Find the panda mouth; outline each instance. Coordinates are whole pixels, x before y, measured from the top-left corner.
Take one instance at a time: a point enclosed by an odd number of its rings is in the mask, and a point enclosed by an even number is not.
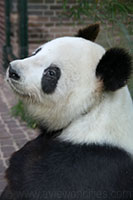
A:
[[[18,82],[13,80],[9,78],[6,78],[6,80],[12,89],[15,93],[16,94],[22,97],[29,97],[29,95],[23,92],[23,91],[20,87],[20,82],[18,85]]]
[[[22,84],[18,83],[18,82],[13,80],[9,78],[6,79],[6,80],[15,94],[21,99],[25,101],[27,103],[37,103],[39,102],[37,97],[35,97],[37,96],[30,93],[26,93],[24,90],[24,88]]]

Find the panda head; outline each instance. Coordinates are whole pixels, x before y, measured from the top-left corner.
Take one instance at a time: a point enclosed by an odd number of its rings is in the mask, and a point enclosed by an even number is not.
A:
[[[123,49],[113,48],[107,51],[102,47],[94,42],[95,39],[99,31],[99,25],[96,24],[79,31],[76,37],[63,37],[55,39],[39,47],[30,57],[23,59],[11,62],[7,71],[7,80],[11,87],[20,98],[22,98],[28,107],[30,113],[50,130],[58,130],[66,127],[76,119],[92,111],[95,106],[98,105],[101,100],[104,93],[115,92],[126,85],[126,84],[131,72],[131,60],[129,55]]]

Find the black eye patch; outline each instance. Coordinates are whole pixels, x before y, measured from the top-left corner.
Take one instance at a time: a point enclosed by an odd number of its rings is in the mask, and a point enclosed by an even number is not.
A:
[[[59,79],[61,75],[61,71],[60,70],[56,65],[52,64],[51,63],[50,67],[49,67],[46,69],[44,71],[41,82],[42,90],[45,92],[43,93],[49,94],[53,93],[55,90]]]

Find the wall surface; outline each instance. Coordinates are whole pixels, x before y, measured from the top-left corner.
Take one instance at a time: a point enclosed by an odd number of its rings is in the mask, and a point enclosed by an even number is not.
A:
[[[77,30],[78,30],[86,24],[89,24],[88,20],[84,20],[82,24],[78,24],[78,22],[72,18],[66,16],[64,12],[63,5],[61,0],[28,0],[28,20],[29,18],[28,25],[29,45],[29,51],[30,53],[36,48],[40,45],[52,39],[63,36],[72,36],[76,34]],[[14,45],[14,49],[16,50],[18,41],[17,35],[18,31],[18,17],[16,0],[13,0],[13,4],[11,17],[12,21],[12,44]],[[67,6],[67,8],[69,8],[77,1],[73,0],[69,0],[69,2]],[[14,53],[17,54],[17,52]]]
[[[64,2],[60,0],[27,0],[28,2],[28,35],[29,55],[35,49],[39,46],[48,41],[55,38],[63,36],[74,36],[81,27],[85,26],[85,24],[89,24],[87,20],[83,20],[82,24],[80,24],[75,20],[71,17],[71,18],[65,15],[62,2]],[[10,32],[12,50],[14,55],[19,58],[19,13],[17,0],[11,0],[11,4],[12,3],[10,16],[11,22],[11,34]],[[5,15],[4,4],[5,0],[0,0],[0,64],[2,67],[3,61],[3,45],[5,45]],[[73,7],[71,6],[75,4],[76,0],[69,0],[67,7],[68,8]]]
[[[4,4],[4,0],[0,0],[0,74],[1,72],[1,67],[3,64],[3,47],[5,43],[5,13]]]
[[[28,42],[29,46],[29,55],[36,48],[46,42],[52,39],[63,36],[74,36],[79,29],[92,23],[96,23],[92,19],[85,17],[81,16],[81,23],[77,20],[72,17],[68,17],[68,13],[65,12],[63,8],[63,0],[28,0],[28,34],[29,38]],[[123,32],[119,30],[118,24],[114,25],[106,23],[106,27],[101,23],[101,30],[97,41],[105,47],[119,46],[129,48],[126,40],[130,38],[122,36]],[[17,8],[17,4],[18,0],[11,0],[12,4],[11,15],[11,41],[13,53],[18,57],[19,57],[18,53],[19,49],[19,32],[18,19],[19,19],[18,15],[19,13]],[[4,0],[0,0],[0,64],[2,64],[2,49],[5,42],[5,28],[4,24],[5,22],[4,13],[5,15],[4,8]],[[77,0],[68,0],[67,6],[67,10],[69,13],[69,8],[72,8],[73,4],[75,6]]]

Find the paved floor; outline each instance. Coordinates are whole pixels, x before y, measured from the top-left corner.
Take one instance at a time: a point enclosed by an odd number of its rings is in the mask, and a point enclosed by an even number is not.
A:
[[[6,179],[5,181],[4,174],[5,170],[8,166],[8,161],[12,153],[19,149],[20,148],[29,140],[33,138],[37,135],[37,131],[27,128],[25,123],[13,117],[12,117],[10,112],[11,108],[17,101],[17,100],[11,90],[6,83],[6,82],[4,79],[4,75],[2,74],[0,74],[0,193],[1,193],[6,184]]]

